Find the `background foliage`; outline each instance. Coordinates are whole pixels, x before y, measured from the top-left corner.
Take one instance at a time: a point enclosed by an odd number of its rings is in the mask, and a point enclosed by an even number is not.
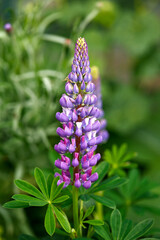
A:
[[[158,184],[151,184],[146,191],[138,193],[135,197],[132,181],[137,180],[143,190],[146,185],[138,178],[138,172],[130,172],[130,185],[122,187],[119,191],[108,191],[104,194],[116,200],[121,212],[136,223],[145,217],[152,217],[156,219],[154,227],[156,232],[160,234],[159,225],[160,219],[157,207],[160,199],[153,197],[160,193],[160,174],[160,86],[160,47],[159,43],[160,35],[159,21],[160,15],[160,5],[158,0],[150,1],[135,0],[127,1],[120,0],[110,1],[79,1],[63,0],[7,1],[1,0],[0,9],[1,16],[0,21],[0,146],[0,238],[14,240],[21,233],[36,235],[44,238],[46,234],[43,225],[43,218],[46,209],[39,211],[34,208],[23,210],[15,210],[9,211],[2,208],[2,204],[10,199],[10,196],[18,192],[13,183],[14,179],[21,178],[28,180],[34,184],[33,172],[34,166],[42,167],[46,174],[53,171],[56,154],[53,150],[53,146],[58,140],[56,133],[57,122],[54,115],[59,108],[59,98],[64,89],[64,80],[69,72],[76,38],[83,35],[88,43],[91,66],[97,65],[101,72],[103,103],[105,116],[108,121],[108,128],[110,135],[109,141],[99,148],[105,160],[106,148],[111,150],[113,144],[118,145],[118,150],[123,142],[127,143],[129,152],[137,152],[137,157],[130,162],[134,165],[139,164],[142,177]],[[13,24],[11,33],[6,33],[3,27],[6,22]],[[143,200],[143,194],[149,196],[140,208],[136,201]],[[106,219],[111,211],[106,210]],[[134,198],[133,204],[127,197]],[[148,212],[143,210],[148,207]],[[124,206],[127,211],[123,212]]]

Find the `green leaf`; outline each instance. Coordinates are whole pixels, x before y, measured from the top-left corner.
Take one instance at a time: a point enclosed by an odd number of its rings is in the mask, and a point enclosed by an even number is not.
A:
[[[93,183],[92,184],[91,188],[90,188],[87,190],[85,190],[86,193],[93,192],[96,184],[96,187],[102,180],[105,176],[107,173],[109,169],[109,165],[108,163],[103,161],[104,162],[99,163],[98,165],[94,170],[94,172],[97,172],[99,177],[98,176],[98,180]]]
[[[79,198],[84,201],[88,201],[90,198],[91,197],[87,194],[82,194],[82,196],[81,194]]]
[[[64,195],[60,197],[55,199],[53,202],[54,203],[60,203],[67,200],[69,197],[68,195]]]
[[[35,168],[34,173],[35,178],[38,185],[45,197],[47,198],[49,197],[48,193],[46,180],[44,175],[42,171],[38,168]]]
[[[41,199],[44,199],[44,197],[42,193],[34,186],[27,182],[23,180],[15,180],[15,183],[17,187],[21,190],[34,196]]]
[[[11,197],[14,199],[20,201],[28,202],[33,200],[33,201],[37,199],[38,198],[33,197],[23,194],[16,194]]]
[[[110,222],[110,223],[112,231],[113,239],[114,240],[119,240],[120,236],[120,233],[122,224],[122,220],[121,213],[120,214],[119,210],[115,209],[115,211],[114,209],[111,215]]]
[[[132,221],[131,221],[127,219],[125,219],[122,225],[120,236],[120,240],[123,240],[125,238],[132,228]]]
[[[92,240],[94,239],[88,238],[84,238],[86,237],[82,238],[84,237],[80,238],[73,239],[75,240]]]
[[[58,235],[69,236],[69,234],[58,228],[56,228],[55,231],[55,233],[60,234]]]
[[[30,205],[28,206],[44,206],[48,203],[46,201],[32,197],[27,195],[21,194],[15,194],[17,195],[13,195],[12,198],[19,201],[26,202]]]
[[[127,151],[127,145],[128,144],[124,143],[120,146],[118,153],[117,154],[118,162],[122,157]]]
[[[147,219],[143,221],[142,221],[135,226],[128,234],[125,238],[124,240],[135,240],[140,237],[144,235],[147,231],[148,232],[151,227],[152,227],[153,223],[153,219]]]
[[[51,174],[50,174],[47,179],[47,183],[48,193],[50,197],[50,195],[52,183],[54,179],[54,176]]]
[[[10,201],[4,204],[3,207],[12,209],[13,208],[24,208],[29,207],[29,204],[25,202],[13,200],[14,201]]]
[[[53,207],[54,211],[58,220],[60,224],[66,232],[70,233],[71,231],[71,227],[67,217],[64,212],[59,211],[54,205]]]
[[[64,184],[65,183],[62,183],[58,186],[57,187],[54,193],[54,199],[59,195],[63,188]]]
[[[160,240],[157,238],[141,238],[141,240]]]
[[[107,173],[109,169],[109,164],[108,163],[103,161],[104,162],[99,163],[97,167],[96,167],[94,172],[97,172],[99,177],[98,176],[98,180],[94,183],[93,182],[92,187],[94,184],[98,185],[102,180]]]
[[[125,178],[121,178],[118,176],[114,176],[109,178],[108,179],[102,182],[101,183],[101,184],[94,188],[92,192],[96,192],[100,191],[107,190],[119,187],[119,186],[124,184],[128,182],[127,181]]]
[[[92,206],[88,208],[83,218],[82,217],[83,221],[85,219],[90,215],[91,215],[91,214],[94,210],[95,206]]]
[[[86,237],[82,238],[84,237],[80,238],[73,239],[75,240],[92,240],[94,239],[88,238],[84,238]]]
[[[107,207],[115,209],[114,208],[116,207],[115,202],[105,197],[101,196],[94,195],[90,195],[91,197],[92,198],[97,201],[101,203],[103,205]]]
[[[95,220],[97,219],[93,220],[89,220],[83,221],[83,223],[87,223],[91,225],[95,226],[99,225],[97,226],[102,225],[105,223],[103,221],[99,220]]]
[[[47,202],[42,200],[37,199],[33,201],[31,201],[29,202],[29,206],[35,206],[40,207],[44,206],[48,204]]]
[[[80,210],[80,223],[83,218],[83,214],[84,212],[82,207]]]
[[[103,240],[111,240],[110,234],[109,233],[108,226],[106,226],[106,224],[103,226],[94,226],[94,228],[95,232],[103,238],[105,239]]]
[[[144,239],[140,239],[143,240],[160,240],[157,238],[142,238]]]
[[[46,212],[44,225],[47,232],[51,237],[53,234],[54,234],[56,226],[55,217],[53,211],[52,206],[49,204]]]
[[[54,198],[54,196],[57,186],[57,182],[59,178],[60,177],[58,177],[54,178],[54,179],[51,186],[50,196],[50,200],[51,202]]]
[[[37,239],[31,236],[24,234],[23,234],[17,239],[20,240],[37,240]]]
[[[64,185],[64,183],[62,183],[58,186],[57,187],[57,182],[59,178],[60,177],[56,177],[52,183],[50,197],[50,201],[51,201],[57,197],[55,196],[58,196],[62,189]]]

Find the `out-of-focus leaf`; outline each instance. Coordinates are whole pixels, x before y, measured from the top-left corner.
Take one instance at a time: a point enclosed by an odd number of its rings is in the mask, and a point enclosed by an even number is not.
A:
[[[102,182],[101,183],[101,184],[96,187],[92,190],[92,192],[96,192],[100,191],[107,190],[111,189],[116,188],[126,183],[128,181],[124,178],[121,178],[117,176],[112,176],[114,177],[109,178],[106,180]]]
[[[140,237],[142,236],[149,231],[150,227],[151,228],[153,224],[153,219],[147,219],[143,221],[142,221],[135,226],[128,234],[125,238],[124,240],[135,240]]]
[[[94,229],[96,233],[106,240],[111,240],[112,239],[109,232],[109,231],[108,227],[105,223],[104,226],[94,226]]]
[[[102,196],[92,195],[90,196],[96,201],[107,207],[115,209],[114,208],[116,207],[115,202],[107,198]]]
[[[85,219],[90,215],[91,215],[94,210],[94,208],[96,207],[93,206],[89,207],[85,213],[84,217],[83,215],[83,221]]]
[[[93,183],[90,189],[84,192],[92,192],[92,188],[93,190],[96,184],[97,186],[103,179],[107,173],[109,168],[109,164],[103,161],[104,162],[102,162],[99,164],[98,165],[95,169],[94,172],[97,172],[99,177],[97,181]]]
[[[122,226],[120,234],[120,240],[123,240],[130,231],[132,228],[132,222],[129,220],[125,219],[123,223],[122,222]]]
[[[42,22],[41,21],[38,27],[38,32],[43,33],[49,24],[58,19],[61,17],[61,13],[57,13],[59,12],[55,13],[55,12],[51,14],[44,18]]]
[[[24,234],[23,234],[17,239],[20,240],[37,240],[37,238]]]
[[[107,109],[107,116],[108,123],[112,129],[123,134],[132,132],[136,128],[145,122],[147,118],[149,113],[149,109],[150,105],[148,100],[145,96],[131,88],[131,87],[122,86],[117,89],[117,90],[112,97],[112,101],[111,101],[109,106]]]
[[[61,36],[55,35],[51,34],[53,35],[49,34],[43,34],[41,37],[42,40],[48,41],[64,45],[70,45],[71,44],[71,41],[70,39],[65,38]],[[69,43],[70,43],[70,44],[66,44]]]

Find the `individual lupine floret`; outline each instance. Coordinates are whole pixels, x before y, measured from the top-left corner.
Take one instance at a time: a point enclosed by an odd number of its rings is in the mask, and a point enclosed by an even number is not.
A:
[[[99,161],[101,157],[99,153],[93,154],[97,147],[97,144],[101,143],[103,139],[101,135],[97,136],[97,132],[99,132],[101,126],[99,120],[96,119],[101,116],[101,112],[96,105],[97,97],[94,93],[95,87],[94,83],[92,82],[92,78],[88,54],[88,49],[87,44],[84,38],[79,38],[75,46],[75,52],[72,67],[71,73],[69,73],[65,87],[66,94],[63,94],[60,99],[60,103],[62,107],[62,113],[57,112],[56,117],[62,124],[62,128],[60,127],[57,128],[57,133],[62,139],[59,143],[55,145],[55,150],[60,153],[61,157],[55,161],[55,166],[62,170],[62,175],[56,173],[55,175],[60,177],[58,184],[64,182],[64,188],[70,184],[74,184],[78,188],[82,185],[83,187],[88,188],[90,187],[92,183],[98,179],[98,174],[96,173],[92,174],[92,168]],[[70,168],[73,167],[73,179],[71,179]],[[66,153],[69,153],[73,156],[69,158],[65,156]]]
[[[103,120],[104,113],[102,103],[101,86],[101,82],[99,74],[99,71],[97,67],[95,66],[93,67],[92,67],[91,71],[93,79],[93,83],[95,84],[95,93],[97,97],[97,100],[96,105],[98,109],[99,107],[100,113],[99,117],[100,121],[100,127],[97,133],[99,135],[97,136],[102,136],[103,140],[103,142],[106,142],[108,140],[109,136],[109,134],[107,130],[106,131],[107,122],[104,118]]]

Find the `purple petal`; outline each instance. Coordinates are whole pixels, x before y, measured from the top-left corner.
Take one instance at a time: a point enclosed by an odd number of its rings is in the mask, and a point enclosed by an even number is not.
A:
[[[87,189],[91,187],[91,181],[89,181],[91,180],[87,181],[83,183],[83,187]]]
[[[97,180],[98,178],[98,173],[96,172],[97,173],[92,174],[89,179],[92,183],[93,182]]]

